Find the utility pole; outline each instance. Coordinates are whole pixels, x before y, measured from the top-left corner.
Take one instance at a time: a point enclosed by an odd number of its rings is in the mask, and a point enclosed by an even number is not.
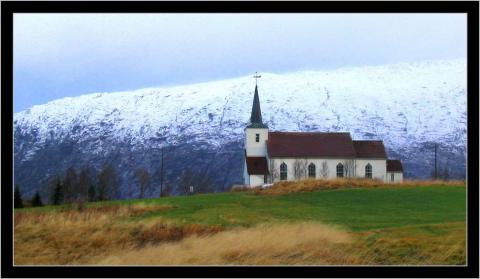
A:
[[[161,153],[161,173],[160,190],[160,197],[162,197],[163,183],[163,179],[164,175],[163,170],[163,163],[164,155],[163,157],[164,153],[163,152],[164,148],[162,146]]]
[[[435,161],[434,159],[435,163],[435,173],[434,171],[435,175],[435,179],[439,178],[438,177],[437,168],[437,145],[435,142]]]

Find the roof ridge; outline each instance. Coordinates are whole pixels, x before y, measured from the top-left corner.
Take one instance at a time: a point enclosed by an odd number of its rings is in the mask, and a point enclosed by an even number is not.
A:
[[[350,134],[350,132],[305,132],[287,131],[269,131],[269,133],[282,133],[299,134]]]

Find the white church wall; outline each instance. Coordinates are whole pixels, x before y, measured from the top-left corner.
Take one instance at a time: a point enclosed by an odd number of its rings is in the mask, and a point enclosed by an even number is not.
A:
[[[250,179],[250,183],[249,184],[251,187],[263,185],[264,183],[264,175],[249,175]]]
[[[271,160],[274,160],[274,164],[278,174],[274,181],[280,181],[280,166],[283,162],[287,164],[287,180],[295,180],[294,164],[296,160],[303,162],[306,160],[306,168],[307,166],[306,173],[308,177],[308,166],[310,163],[314,163],[316,168],[316,178],[322,178],[322,166],[323,162],[327,162],[327,167],[326,178],[336,178],[336,167],[338,163],[344,164],[347,159],[337,158],[334,159],[330,158],[271,158]]]
[[[243,175],[244,181],[244,185],[249,185],[250,183],[250,178],[249,180],[250,176],[249,178],[246,162],[246,160],[244,160]]]
[[[245,148],[246,150],[247,156],[266,156],[267,153],[266,140],[268,140],[268,129],[262,128],[246,128]],[[256,134],[259,134],[259,142],[256,142]]]
[[[387,172],[387,179],[386,181],[390,183],[402,183],[403,181],[403,173],[401,172]],[[392,173],[393,175],[393,182],[392,179]]]
[[[362,178],[366,177],[365,176],[365,167],[369,162],[372,167],[372,178],[380,179],[381,180],[386,182],[387,181],[386,170],[386,160],[384,159],[356,159],[356,176]]]
[[[306,160],[306,174],[308,178],[308,166],[310,163],[314,163],[316,168],[315,174],[317,179],[322,178],[322,168],[323,162],[326,162],[327,170],[325,178],[330,179],[336,178],[336,167],[341,162],[344,166],[344,177],[346,176],[345,171],[345,163],[353,160],[356,165],[355,172],[355,177],[365,177],[365,167],[369,162],[372,166],[372,176],[385,181],[386,177],[386,160],[374,159],[370,160],[362,159],[361,160],[344,158],[275,158],[269,158],[269,160],[273,160],[273,164],[269,162],[269,169],[274,165],[275,169],[272,173],[275,173],[274,182],[280,181],[280,166],[283,162],[287,164],[287,181],[295,180],[294,164],[296,160],[302,161]]]

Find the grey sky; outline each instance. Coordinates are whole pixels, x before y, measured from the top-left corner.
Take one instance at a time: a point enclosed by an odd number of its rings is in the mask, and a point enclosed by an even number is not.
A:
[[[306,69],[331,69],[346,66],[369,65],[437,59],[466,58],[466,15],[462,14],[14,14],[14,112],[59,98],[103,91],[118,91],[154,86],[181,84],[221,79],[260,72],[282,73]]]

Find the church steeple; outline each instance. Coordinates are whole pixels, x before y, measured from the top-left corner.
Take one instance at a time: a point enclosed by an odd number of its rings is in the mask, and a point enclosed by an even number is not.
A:
[[[260,104],[257,85],[256,84],[255,89],[254,97],[251,114],[250,123],[247,127],[248,128],[268,128],[267,125],[263,124],[262,119]]]

